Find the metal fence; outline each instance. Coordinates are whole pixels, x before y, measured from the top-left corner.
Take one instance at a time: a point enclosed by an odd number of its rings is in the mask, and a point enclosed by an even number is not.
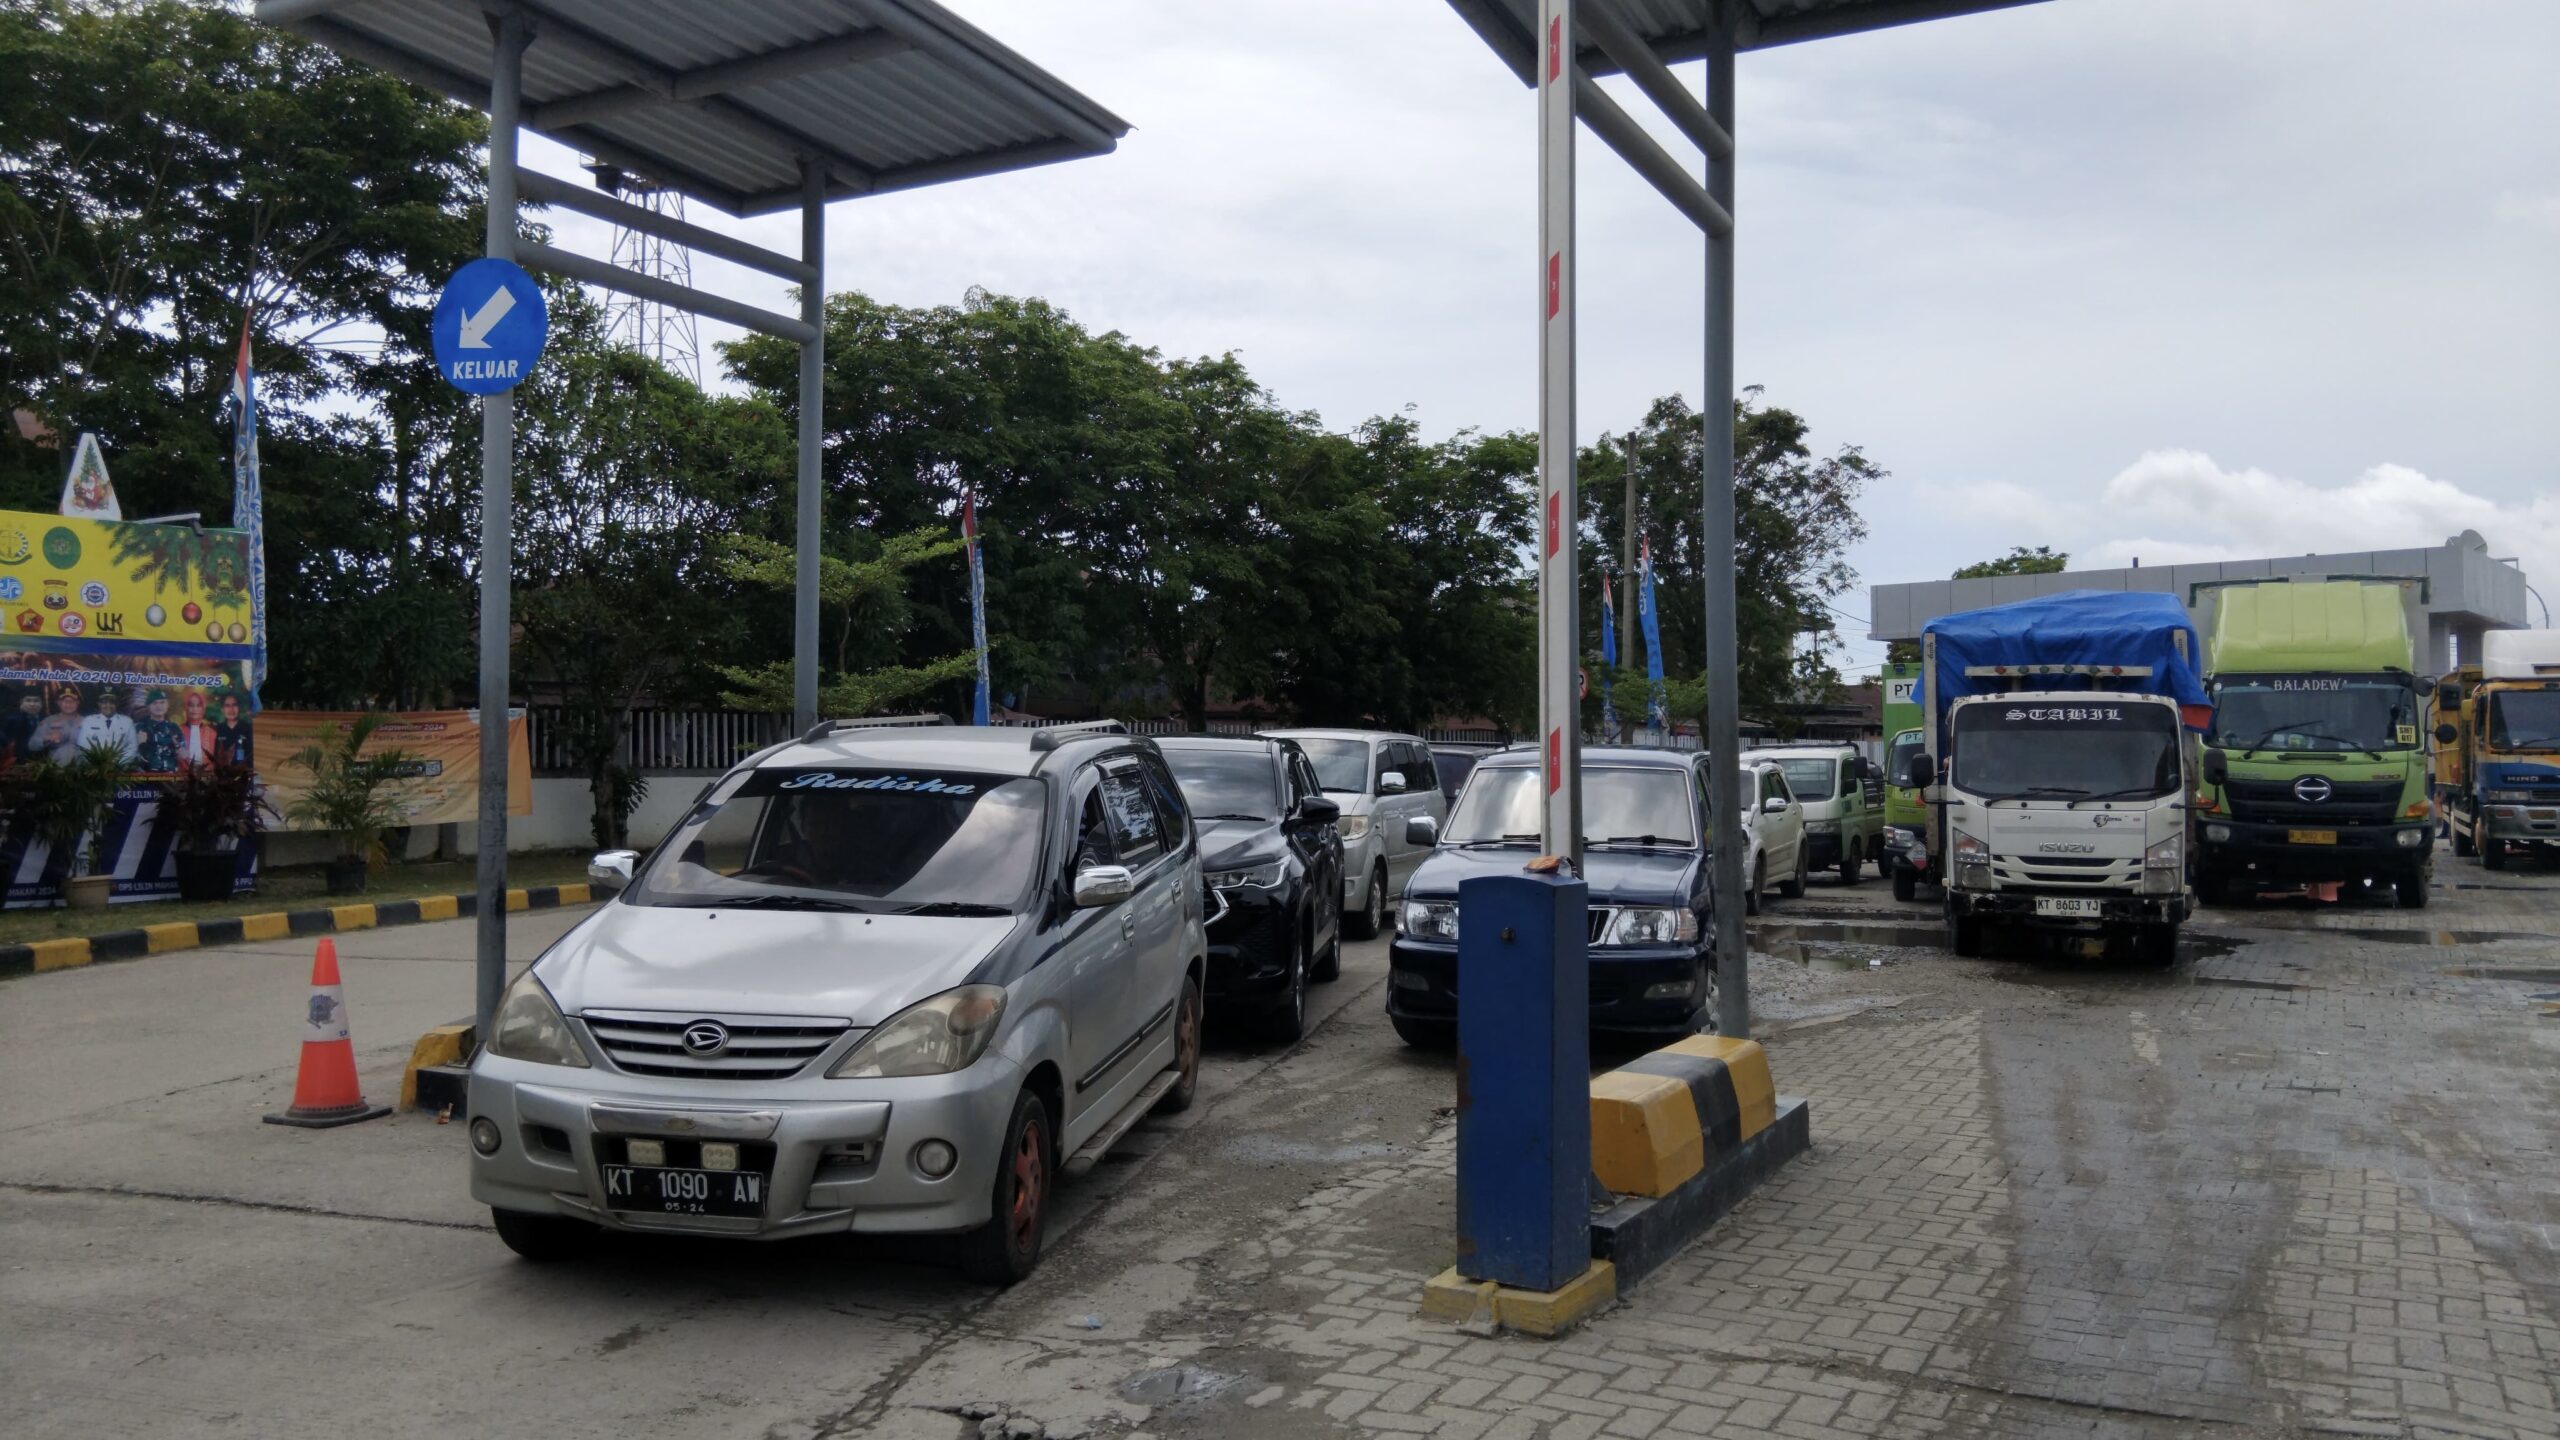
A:
[[[719,774],[748,754],[791,736],[791,716],[778,712],[645,709],[632,712],[625,723],[631,761],[644,774]],[[534,707],[529,716],[529,751],[535,775],[561,776],[583,774],[570,751],[560,707]]]

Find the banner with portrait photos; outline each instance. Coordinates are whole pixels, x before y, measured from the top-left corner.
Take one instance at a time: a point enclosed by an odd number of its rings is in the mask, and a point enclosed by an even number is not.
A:
[[[66,764],[93,742],[123,749],[139,776],[123,793],[97,847],[92,870],[115,876],[110,898],[121,903],[176,895],[174,838],[157,826],[157,783],[193,765],[257,765],[252,733],[259,704],[248,674],[254,651],[247,585],[249,541],[243,532],[181,524],[139,524],[0,510],[0,766]],[[21,815],[0,818],[0,906],[58,904],[65,867]],[[242,851],[235,889],[254,875],[255,853]]]

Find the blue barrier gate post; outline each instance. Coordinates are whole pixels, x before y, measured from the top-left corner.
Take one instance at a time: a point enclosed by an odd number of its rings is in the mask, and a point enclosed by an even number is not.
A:
[[[1581,879],[1525,873],[1471,877],[1460,885],[1457,1155],[1457,1273],[1466,1278],[1539,1293],[1560,1290],[1591,1267],[1588,1190],[1591,1162],[1588,1026],[1587,886]]]

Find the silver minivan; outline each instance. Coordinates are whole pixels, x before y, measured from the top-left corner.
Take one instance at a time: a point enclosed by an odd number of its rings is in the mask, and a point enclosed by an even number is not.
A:
[[[963,1266],[977,1279],[1008,1283],[1036,1264],[1052,1189],[1152,1110],[1186,1107],[1196,1086],[1205,976],[1204,892],[1193,823],[1153,742],[1090,728],[883,727],[827,722],[723,775],[645,863],[626,851],[597,856],[596,870],[626,887],[531,964],[507,993],[469,1081],[471,1187],[508,1245],[534,1260],[571,1253],[597,1228],[763,1238],[845,1231],[961,1234]]]
[[[1386,929],[1391,902],[1426,857],[1449,812],[1428,743],[1410,734],[1344,729],[1290,729],[1261,732],[1269,737],[1294,741],[1306,753],[1326,794],[1340,805],[1338,827],[1344,850],[1343,926],[1352,939],[1374,938]],[[1408,824],[1415,818],[1429,822],[1420,828]]]

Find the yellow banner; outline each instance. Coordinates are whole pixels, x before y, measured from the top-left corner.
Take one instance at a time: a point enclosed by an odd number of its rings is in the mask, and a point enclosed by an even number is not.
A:
[[[477,817],[480,728],[472,711],[392,712],[359,752],[368,757],[399,751],[410,759],[406,778],[396,784],[410,824],[468,823]],[[257,716],[257,768],[278,813],[287,814],[312,781],[311,772],[291,760],[309,746],[338,743],[359,717],[355,712],[269,711]],[[522,713],[508,717],[508,814],[529,817],[532,801],[528,722]]]
[[[30,512],[0,512],[0,642],[27,648],[111,652],[128,645],[185,645],[209,659],[248,658],[253,640],[249,599],[247,537],[243,532],[178,524],[142,524],[76,519]]]

